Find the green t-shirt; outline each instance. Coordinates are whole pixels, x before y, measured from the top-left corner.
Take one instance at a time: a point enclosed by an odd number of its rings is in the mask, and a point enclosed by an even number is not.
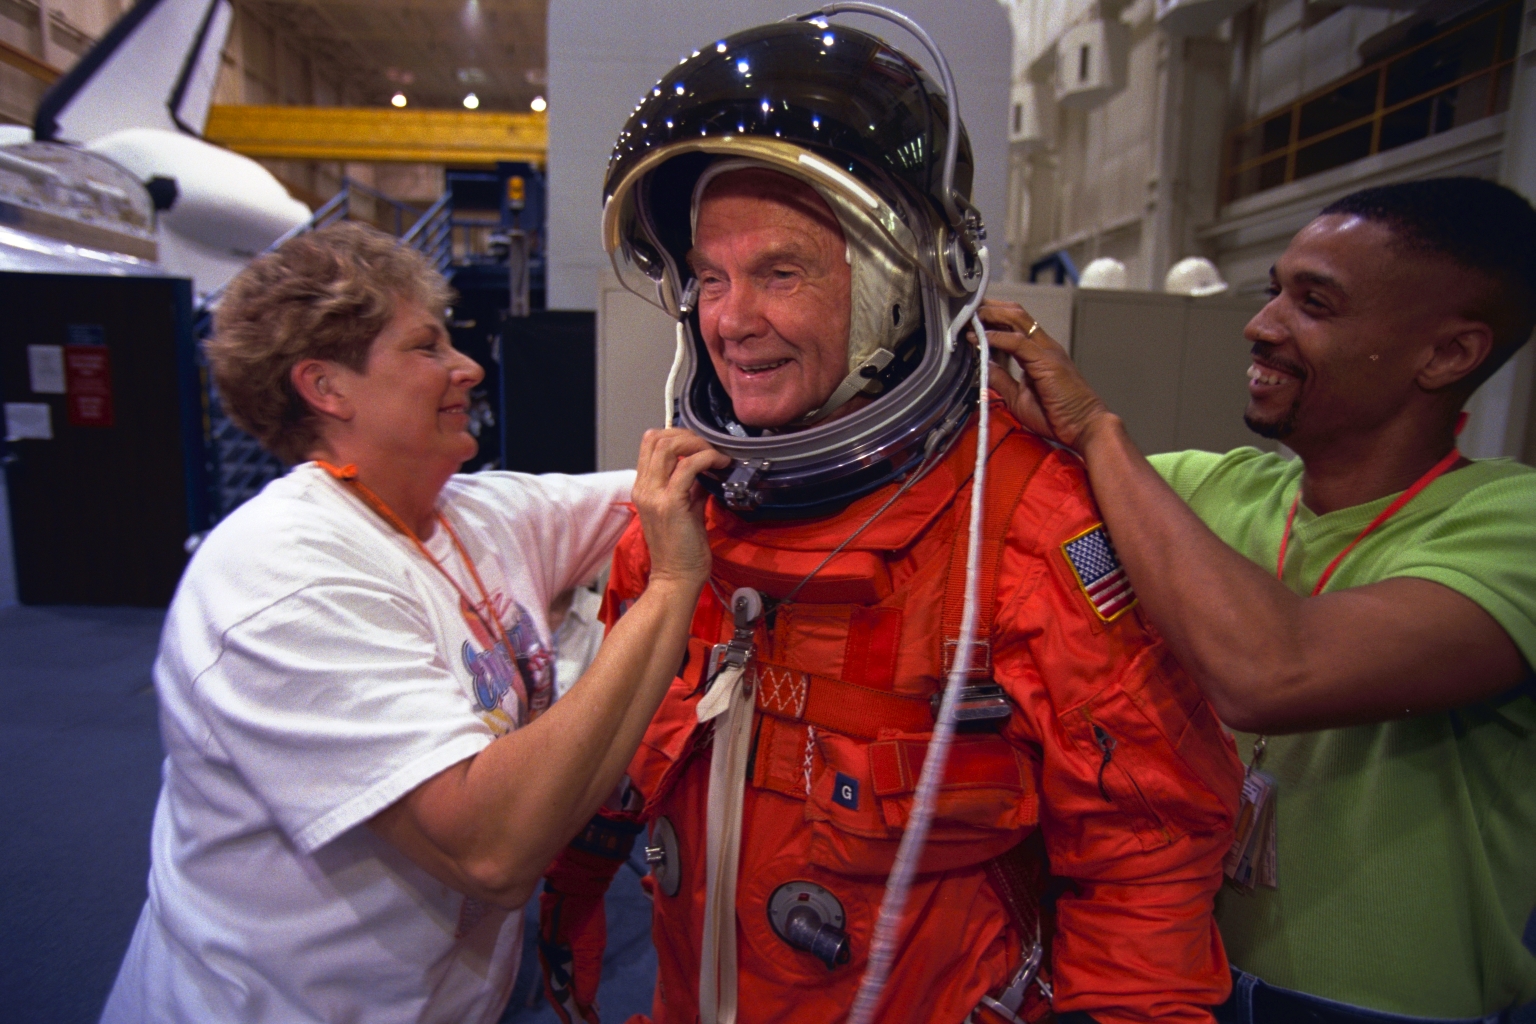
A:
[[[1220,928],[1233,964],[1275,985],[1377,1010],[1418,1016],[1469,1017],[1536,1000],[1536,957],[1521,941],[1536,902],[1536,681],[1529,674],[1521,688],[1500,698],[1447,713],[1269,739],[1263,768],[1278,780],[1277,890],[1222,891],[1216,906]],[[1486,460],[1443,475],[1365,539],[1340,564],[1327,586],[1328,592],[1401,576],[1432,579],[1470,598],[1500,622],[1530,664],[1536,663],[1536,470],[1505,460]],[[1192,451],[1151,457],[1152,464],[1218,536],[1273,573],[1287,512],[1299,486],[1301,464],[1245,447],[1223,455]],[[1325,567],[1393,498],[1319,515],[1300,507],[1287,553],[1284,581],[1295,593],[1309,594]],[[1246,760],[1254,737],[1239,735]]]

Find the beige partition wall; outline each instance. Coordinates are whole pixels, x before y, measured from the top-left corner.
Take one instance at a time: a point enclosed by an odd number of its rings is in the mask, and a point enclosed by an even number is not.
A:
[[[1250,344],[1242,338],[1243,327],[1262,304],[1261,298],[1194,298],[1139,291],[1106,291],[1002,282],[989,288],[989,297],[1020,303],[1041,321],[1043,328],[1066,345],[1094,388],[1125,420],[1135,441],[1148,453],[1189,448],[1222,451],[1248,444],[1271,450],[1276,446],[1249,432],[1242,422]],[[644,430],[663,425],[663,392],[675,345],[675,324],[662,311],[629,292],[610,274],[600,287],[597,320],[597,464],[599,469],[632,468]]]
[[[1248,444],[1272,451],[1275,445],[1252,434],[1242,422],[1250,344],[1242,336],[1243,327],[1262,304],[1262,299],[1219,297],[1194,298],[1139,291],[1106,291],[1082,289],[1075,293],[1073,323],[1073,357],[1089,381],[1106,403],[1124,419],[1135,442],[1147,453],[1196,448],[1220,452]]]
[[[600,283],[596,321],[597,467],[600,471],[635,467],[640,439],[646,429],[664,426],[663,394],[675,347],[675,322],[661,310],[623,288],[611,271]]]
[[[990,283],[987,294],[989,300],[1017,303],[1026,309],[1038,322],[1043,330],[1070,351],[1072,344],[1074,289],[1067,286],[1004,281]]]

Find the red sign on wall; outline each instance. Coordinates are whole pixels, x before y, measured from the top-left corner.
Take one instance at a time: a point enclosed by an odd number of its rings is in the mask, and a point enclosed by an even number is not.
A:
[[[110,427],[114,425],[109,351],[105,345],[65,345],[64,350],[67,415],[71,426],[97,427]]]

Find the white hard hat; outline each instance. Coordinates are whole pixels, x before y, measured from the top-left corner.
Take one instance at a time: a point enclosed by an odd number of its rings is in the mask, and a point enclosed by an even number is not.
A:
[[[1122,261],[1109,257],[1100,257],[1091,261],[1081,273],[1078,284],[1082,288],[1124,290],[1127,286],[1128,280],[1127,269]]]
[[[1170,268],[1165,276],[1164,289],[1165,293],[1188,295],[1197,297],[1219,294],[1226,291],[1229,286],[1211,261],[1202,257],[1187,257]]]

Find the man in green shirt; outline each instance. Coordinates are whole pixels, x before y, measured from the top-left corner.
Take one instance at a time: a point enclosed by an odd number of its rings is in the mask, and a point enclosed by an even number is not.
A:
[[[1536,320],[1536,211],[1514,192],[1477,179],[1439,179],[1366,190],[1334,203],[1298,234],[1272,270],[1271,300],[1244,331],[1253,351],[1246,422],[1262,436],[1282,439],[1299,457],[1293,461],[1247,448],[1224,454],[1187,452],[1144,458],[1056,345],[1020,307],[988,302],[981,311],[993,345],[1021,361],[1029,388],[994,369],[992,382],[1025,423],[1075,449],[1085,459],[1098,503],[1143,608],[1231,728],[1268,736],[1262,768],[1276,781],[1275,887],[1223,891],[1217,917],[1236,974],[1234,994],[1217,1019],[1238,1024],[1536,1019],[1536,818],[1536,470],[1505,460],[1467,460],[1454,450],[1458,415],[1469,395],[1526,341]]]

